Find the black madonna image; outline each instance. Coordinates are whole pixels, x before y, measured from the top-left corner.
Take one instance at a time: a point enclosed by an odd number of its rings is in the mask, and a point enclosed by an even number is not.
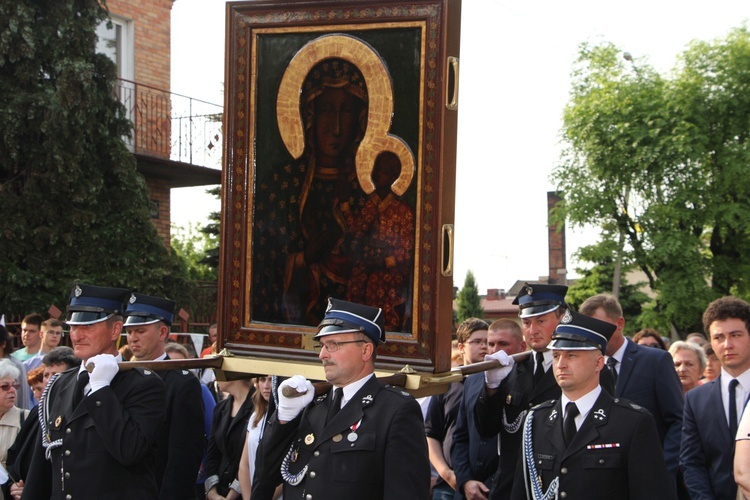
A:
[[[348,34],[325,34],[308,41],[296,52],[281,74],[277,87],[274,120],[277,130],[266,131],[258,120],[252,227],[251,305],[253,321],[316,326],[323,317],[328,297],[383,307],[386,330],[393,332],[411,332],[416,200],[409,189],[415,175],[415,156],[405,140],[391,132],[394,109],[393,80],[386,63],[368,42]],[[277,154],[265,156],[261,153],[272,141],[262,140],[265,133],[279,135],[287,157]]]

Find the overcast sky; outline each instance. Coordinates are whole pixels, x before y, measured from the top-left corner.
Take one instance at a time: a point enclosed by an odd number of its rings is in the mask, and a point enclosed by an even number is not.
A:
[[[476,275],[481,294],[488,288],[508,288],[517,280],[532,280],[547,274],[546,192],[554,189],[548,178],[560,155],[559,135],[561,112],[568,99],[569,76],[580,42],[609,41],[638,58],[644,57],[661,72],[668,72],[691,40],[712,40],[726,35],[731,28],[741,26],[750,16],[750,0],[718,0],[711,2],[664,0],[632,0],[621,4],[597,0],[531,1],[464,0],[462,7],[454,277],[455,285],[461,287],[468,269]],[[176,0],[172,13],[172,91],[219,104],[223,103],[225,2],[220,0]],[[205,188],[187,188],[172,191],[172,220],[178,225],[204,221],[208,213],[219,209],[218,202],[203,194]],[[578,247],[595,241],[598,232],[568,230],[568,275],[575,276],[572,254]]]

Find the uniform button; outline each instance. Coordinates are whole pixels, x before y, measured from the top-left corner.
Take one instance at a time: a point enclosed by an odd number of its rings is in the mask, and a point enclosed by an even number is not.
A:
[[[599,459],[599,464],[603,464],[605,463],[604,459]]]
[[[309,475],[311,479],[316,477],[316,473],[313,471],[311,471]]]
[[[102,405],[101,401],[99,401],[97,400],[95,404],[96,404],[97,407],[101,407]]]
[[[307,494],[305,497],[306,500],[312,500],[312,498],[313,498],[311,494]]]
[[[563,492],[560,493],[560,498],[567,498],[567,493],[563,491]]]
[[[64,475],[65,479],[69,479],[70,477],[70,473],[67,473],[67,471]]]
[[[566,467],[562,467],[564,468],[561,468],[561,474],[566,474],[568,473],[568,469]]]
[[[70,456],[71,453],[70,450],[65,450],[64,455],[66,456]]]
[[[69,428],[66,428],[66,434],[69,434],[73,431]]]
[[[67,494],[65,498],[67,499],[65,500],[72,500],[72,496],[71,494]]]
[[[320,454],[321,453],[317,450],[315,450],[313,455],[316,457],[318,457]]]

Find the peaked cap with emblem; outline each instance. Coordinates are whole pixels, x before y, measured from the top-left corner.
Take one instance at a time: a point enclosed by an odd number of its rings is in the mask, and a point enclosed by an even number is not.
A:
[[[127,317],[124,326],[149,325],[160,321],[165,323],[168,327],[172,325],[174,317],[175,302],[168,299],[150,296],[138,293],[132,293],[128,301],[125,312]]]
[[[549,348],[553,350],[599,350],[604,354],[609,340],[616,329],[614,324],[596,319],[574,311],[566,311],[554,332]]]
[[[374,307],[358,304],[337,299],[330,298],[324,318],[318,326],[318,331],[314,338],[316,340],[328,335],[359,332],[365,334],[376,345],[386,342],[385,336],[383,312],[381,308]]]
[[[513,301],[513,305],[519,305],[519,317],[526,318],[537,316],[551,312],[561,307],[566,307],[565,298],[568,288],[567,286],[561,285],[533,284],[525,283],[521,290]]]
[[[101,287],[83,284],[76,284],[71,291],[67,312],[66,323],[70,325],[89,325],[104,321],[112,315],[122,315],[124,307],[124,303],[129,294],[129,290],[120,288]]]

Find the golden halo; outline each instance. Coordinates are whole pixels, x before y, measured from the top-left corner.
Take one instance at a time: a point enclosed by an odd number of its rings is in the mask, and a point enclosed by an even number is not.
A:
[[[348,35],[340,34],[323,35],[309,42],[296,53],[284,72],[277,96],[277,119],[280,133],[285,146],[294,159],[300,158],[304,151],[304,128],[300,110],[300,90],[307,74],[319,62],[333,57],[348,60],[359,68],[366,82],[369,96],[368,119],[365,135],[358,148],[355,159],[357,174],[360,185],[365,193],[370,194],[375,190],[371,175],[375,159],[380,152],[389,151],[397,155],[401,163],[401,174],[392,186],[393,192],[401,197],[413,180],[415,165],[414,156],[408,146],[401,138],[388,133],[393,112],[393,91],[390,77],[379,55],[365,42]]]

